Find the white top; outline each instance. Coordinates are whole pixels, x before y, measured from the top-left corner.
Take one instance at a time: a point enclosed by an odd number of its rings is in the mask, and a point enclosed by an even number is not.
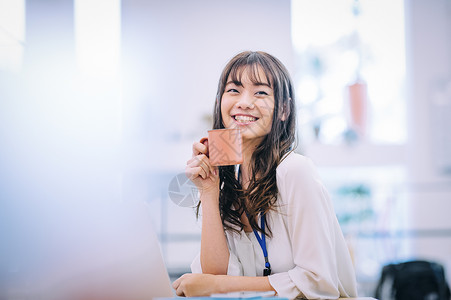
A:
[[[314,167],[310,159],[292,152],[281,162],[276,171],[278,194],[276,211],[271,211],[267,216],[267,222],[272,231],[272,238],[266,238],[269,261],[271,265],[272,272],[269,278],[270,283],[279,296],[293,299],[300,296],[310,299],[335,299],[341,297],[356,297],[356,284],[354,270],[349,251],[343,236],[327,191],[319,180]],[[254,234],[250,234],[243,231],[239,234],[226,231],[230,255],[227,274],[239,276],[263,276],[264,259],[262,250]],[[192,263],[191,268],[193,273],[202,273],[199,254]]]

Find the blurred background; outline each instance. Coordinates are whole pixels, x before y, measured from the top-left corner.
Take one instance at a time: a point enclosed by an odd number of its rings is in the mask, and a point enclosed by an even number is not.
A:
[[[195,201],[191,187],[182,175],[193,142],[205,136],[212,123],[211,115],[220,72],[230,58],[242,50],[263,50],[276,56],[286,65],[292,75],[297,94],[299,145],[297,151],[313,159],[333,199],[337,215],[354,259],[360,296],[373,296],[383,265],[413,259],[432,260],[444,265],[450,282],[451,269],[451,1],[447,0],[291,0],[165,0],[0,0],[0,284],[10,287],[43,270],[55,272],[51,265],[65,265],[80,253],[91,253],[84,244],[99,240],[89,234],[101,224],[113,222],[104,207],[132,202],[145,203],[160,242],[165,262],[172,279],[190,270],[190,263],[200,249],[200,224],[196,220],[192,206]],[[112,252],[124,243],[113,232],[114,243],[97,248],[99,255]]]

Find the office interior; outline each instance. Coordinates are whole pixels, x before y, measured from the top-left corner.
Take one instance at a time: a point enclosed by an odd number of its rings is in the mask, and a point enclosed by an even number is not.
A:
[[[212,123],[211,117],[219,75],[227,60],[242,50],[262,50],[277,56],[289,69],[295,85],[298,117],[298,152],[312,158],[329,192],[353,258],[360,296],[372,296],[383,266],[389,263],[420,259],[438,262],[445,267],[447,279],[451,282],[451,1],[447,0],[339,0],[232,0],[228,1],[212,0],[54,0],[50,1],[2,0],[0,4],[0,179],[3,224],[19,216],[23,226],[1,226],[2,239],[10,242],[21,232],[23,247],[38,244],[44,254],[49,246],[45,241],[26,241],[25,233],[37,226],[29,219],[59,215],[50,230],[61,229],[61,236],[73,236],[62,229],[76,232],[81,219],[66,217],[84,213],[100,203],[142,201],[148,206],[154,229],[158,236],[166,266],[172,279],[190,270],[190,264],[200,249],[200,223],[195,216],[196,193],[183,175],[193,142],[205,136]],[[11,265],[15,258],[31,253],[19,247],[3,254],[4,277],[22,278],[23,265]],[[64,242],[55,238],[52,245]]]

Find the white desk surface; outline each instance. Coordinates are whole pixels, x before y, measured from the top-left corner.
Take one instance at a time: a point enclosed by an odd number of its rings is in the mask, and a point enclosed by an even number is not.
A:
[[[358,297],[356,298],[341,298],[338,300],[346,300],[344,299],[353,300],[377,300],[376,298],[368,297]]]

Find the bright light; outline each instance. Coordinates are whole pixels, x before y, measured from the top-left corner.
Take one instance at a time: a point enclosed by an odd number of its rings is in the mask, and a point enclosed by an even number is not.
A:
[[[19,72],[22,66],[24,49],[25,31],[25,0],[0,0],[0,70],[7,70],[17,72]]]
[[[98,78],[114,78],[118,72],[120,56],[120,35],[121,29],[120,14],[121,0],[74,0],[74,7],[75,31],[77,63],[78,68],[83,75]]]
[[[344,92],[346,86],[356,82],[357,78],[363,80],[368,85],[369,113],[366,119],[367,130],[365,137],[370,143],[385,144],[403,144],[406,140],[405,99],[403,93],[405,69],[404,9],[402,0],[357,1],[353,0],[292,0],[292,37],[299,67],[296,71],[297,85],[296,89],[302,109],[308,110],[311,119],[321,121],[322,128],[320,140],[342,142],[344,132],[328,131],[327,128],[337,128],[328,123],[333,121],[328,116],[340,114],[344,119],[348,104]],[[317,98],[312,100],[310,84],[313,78],[318,88]],[[358,14],[353,13],[357,4],[361,8]]]

